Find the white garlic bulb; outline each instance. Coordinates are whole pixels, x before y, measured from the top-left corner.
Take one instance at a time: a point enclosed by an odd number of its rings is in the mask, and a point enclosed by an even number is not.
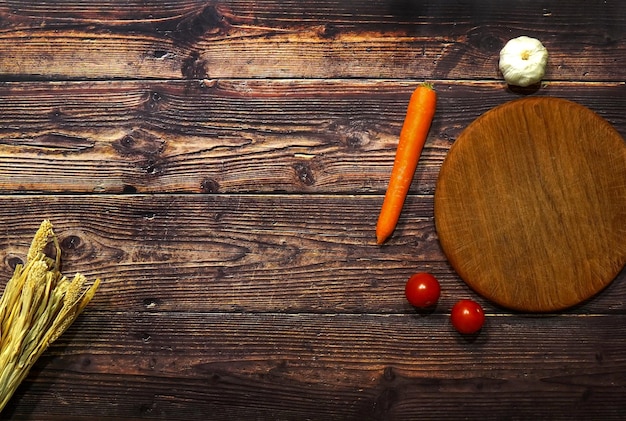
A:
[[[500,52],[499,68],[508,84],[522,87],[526,87],[534,84],[538,82],[543,78],[548,58],[548,53],[546,49],[539,40],[525,36],[520,37],[509,40]]]

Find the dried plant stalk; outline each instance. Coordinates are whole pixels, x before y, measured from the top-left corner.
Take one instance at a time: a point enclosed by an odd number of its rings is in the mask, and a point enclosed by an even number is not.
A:
[[[2,410],[41,354],[69,327],[93,297],[100,283],[98,278],[89,288],[85,288],[86,278],[78,273],[71,281],[60,273],[61,250],[50,220],[44,220],[37,232],[30,247],[25,265],[17,265],[13,275],[6,285],[0,301],[0,412]],[[46,256],[44,251],[50,243],[54,246],[54,258]]]

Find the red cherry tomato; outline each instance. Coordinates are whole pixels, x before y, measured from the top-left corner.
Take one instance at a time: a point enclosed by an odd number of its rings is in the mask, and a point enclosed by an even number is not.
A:
[[[405,295],[410,304],[419,308],[425,308],[430,307],[436,304],[440,295],[440,285],[437,279],[432,274],[426,273],[416,273],[409,278],[405,286]]]
[[[457,302],[452,308],[450,318],[452,324],[457,331],[462,334],[472,334],[478,332],[484,324],[485,316],[483,309],[479,304],[472,300],[465,299]]]

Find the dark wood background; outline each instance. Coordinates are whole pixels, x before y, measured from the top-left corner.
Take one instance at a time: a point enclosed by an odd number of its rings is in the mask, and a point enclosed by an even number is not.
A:
[[[563,313],[535,315],[509,312],[477,297],[452,270],[439,247],[433,219],[433,195],[440,165],[453,141],[468,124],[492,107],[526,95],[555,96],[577,101],[607,119],[622,135],[626,135],[626,2],[618,0],[460,1],[209,1],[183,0],[49,2],[0,0],[0,277],[6,281],[24,256],[40,220],[50,217],[63,244],[65,272],[104,278],[104,284],[76,323],[43,355],[1,415],[5,419],[91,420],[95,419],[232,420],[623,419],[626,409],[626,271],[596,297]],[[410,92],[421,80],[433,81],[439,94],[438,109],[398,229],[386,246],[376,247],[374,229]],[[550,51],[549,69],[540,90],[523,92],[508,90],[497,69],[499,51],[508,39],[521,35],[539,38]],[[404,301],[404,281],[415,271],[431,271],[442,281],[442,298],[433,313],[418,313]],[[461,297],[480,300],[489,316],[481,334],[468,340],[455,333],[448,321],[450,307]]]

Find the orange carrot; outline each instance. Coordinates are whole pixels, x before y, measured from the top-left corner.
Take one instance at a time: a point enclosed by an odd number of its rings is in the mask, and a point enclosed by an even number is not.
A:
[[[410,98],[404,123],[401,130],[394,163],[391,174],[389,183],[378,220],[376,230],[377,244],[382,244],[394,231],[415,172],[436,108],[436,93],[431,85],[424,83],[417,87]]]

